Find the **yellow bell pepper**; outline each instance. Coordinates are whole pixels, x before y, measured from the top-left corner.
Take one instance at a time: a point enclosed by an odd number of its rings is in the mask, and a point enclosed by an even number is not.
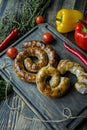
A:
[[[69,32],[74,31],[78,20],[83,20],[84,15],[83,14],[81,11],[72,9],[62,9],[58,11],[56,17],[56,25],[57,31],[61,33],[65,33]]]

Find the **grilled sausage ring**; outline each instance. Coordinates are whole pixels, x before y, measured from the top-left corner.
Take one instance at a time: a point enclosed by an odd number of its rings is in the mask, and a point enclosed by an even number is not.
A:
[[[45,45],[38,41],[32,41],[28,42],[26,45],[26,42],[23,46],[23,48],[25,48],[23,52],[18,53],[17,57],[15,59],[14,65],[14,69],[19,78],[20,78],[25,81],[28,82],[36,82],[36,71],[37,73],[39,69],[40,70],[42,67],[47,66],[53,66],[57,67],[57,55],[53,48],[49,46],[45,46]],[[32,59],[35,59],[36,57],[36,61]]]
[[[69,60],[61,60],[58,65],[57,67],[58,71],[62,74],[64,74],[68,71],[75,75],[76,75],[77,79],[77,82],[75,83],[75,87],[77,91],[83,94],[86,94],[87,92],[87,74],[84,70],[80,65],[81,64],[79,64],[75,62],[73,62]]]
[[[26,48],[28,49],[24,51],[24,54],[26,58],[24,60],[24,64],[27,70],[34,72],[38,72],[38,70],[42,68],[42,67],[47,65],[48,61],[48,58],[46,52],[37,47],[28,47],[30,48]],[[35,60],[36,58],[36,62]]]
[[[48,66],[50,66],[57,67],[58,61],[58,56],[56,52],[51,46],[43,44],[43,42],[41,41],[35,40],[31,40],[33,41],[28,41],[22,44],[24,45],[22,47],[26,49],[26,48],[31,47],[38,47],[42,49],[40,50],[44,50],[47,54],[48,58]]]
[[[35,82],[36,78],[36,74],[34,73],[30,73],[32,72],[36,72],[40,69],[42,69],[40,68],[47,65],[47,56],[45,52],[39,48],[37,47],[31,47],[27,49],[22,52],[20,52],[17,56],[15,60],[14,67],[14,69],[16,73],[18,76],[19,77],[23,80],[27,82]],[[31,59],[33,59],[30,57],[37,57],[39,59],[38,62],[34,63]]]
[[[38,90],[43,94],[46,96],[53,97],[59,97],[63,95],[68,89],[70,84],[70,79],[66,77],[60,77],[60,75],[59,71],[55,68],[51,66],[52,67],[47,66],[42,68],[41,68],[37,74],[36,78],[36,82]]]

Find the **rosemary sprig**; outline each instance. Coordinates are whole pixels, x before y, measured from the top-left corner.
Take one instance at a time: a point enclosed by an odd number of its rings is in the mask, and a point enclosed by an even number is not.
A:
[[[23,4],[20,7],[20,11],[16,6],[15,9],[13,12],[13,14],[11,11],[7,10],[6,11],[4,16],[2,17],[0,27],[0,43],[4,40],[7,35],[9,35],[9,34],[14,28],[18,28],[19,25],[13,22],[14,21],[15,21],[20,24],[20,33],[18,38],[25,34],[28,31],[35,26],[35,20],[38,15],[43,15],[45,17],[47,9],[51,2],[51,0],[25,0]]]

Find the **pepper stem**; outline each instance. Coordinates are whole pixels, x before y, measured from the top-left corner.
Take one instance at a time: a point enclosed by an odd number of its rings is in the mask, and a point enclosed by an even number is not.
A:
[[[81,23],[83,26],[82,31],[86,33],[87,33],[87,23],[83,22],[85,21],[79,20],[78,23]]]
[[[56,18],[57,21],[62,22],[62,19],[60,18]]]
[[[86,29],[87,27],[87,23],[83,22],[85,21],[79,20],[78,19],[77,23],[82,23],[83,24]]]

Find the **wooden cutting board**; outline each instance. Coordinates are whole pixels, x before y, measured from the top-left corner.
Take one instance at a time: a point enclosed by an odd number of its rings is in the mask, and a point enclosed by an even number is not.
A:
[[[69,74],[66,76],[70,77],[71,81],[70,89],[68,93],[60,98],[50,98],[43,95],[38,91],[36,84],[27,83],[18,78],[15,73],[13,69],[13,67],[14,61],[9,58],[6,58],[5,51],[0,54],[0,65],[3,65],[3,63],[7,63],[5,64],[11,63],[12,66],[10,66],[4,69],[0,70],[1,75],[8,80],[9,80],[10,76],[9,75],[9,71],[12,78],[11,83],[12,84],[14,89],[17,93],[35,113],[38,117],[38,119],[45,120],[55,120],[59,121],[67,118],[63,115],[63,110],[66,108],[71,111],[73,117],[74,116],[87,116],[87,95],[82,95],[76,91],[75,87],[74,89],[74,84],[76,80],[76,77],[73,75]],[[43,33],[48,31],[52,33],[54,37],[55,41],[54,42],[51,46],[54,48],[57,53],[59,58],[62,59],[69,59],[76,62],[80,63],[82,67],[86,70],[86,68],[82,62],[76,57],[65,49],[63,45],[63,42],[66,41],[67,43],[68,44],[76,49],[81,50],[66,38],[62,35],[57,32],[54,28],[49,25],[50,24],[45,23],[35,27],[29,32],[22,37],[12,45],[12,46],[16,47],[20,52],[21,50],[21,48],[20,48],[24,41],[33,40],[41,40],[41,37]],[[69,119],[66,121],[59,123],[57,122],[55,123],[49,122],[45,124],[48,125],[50,130],[54,130],[52,129],[59,130],[72,130],[85,118],[77,118],[73,119]],[[86,55],[85,51],[84,53],[83,51],[82,53]]]

